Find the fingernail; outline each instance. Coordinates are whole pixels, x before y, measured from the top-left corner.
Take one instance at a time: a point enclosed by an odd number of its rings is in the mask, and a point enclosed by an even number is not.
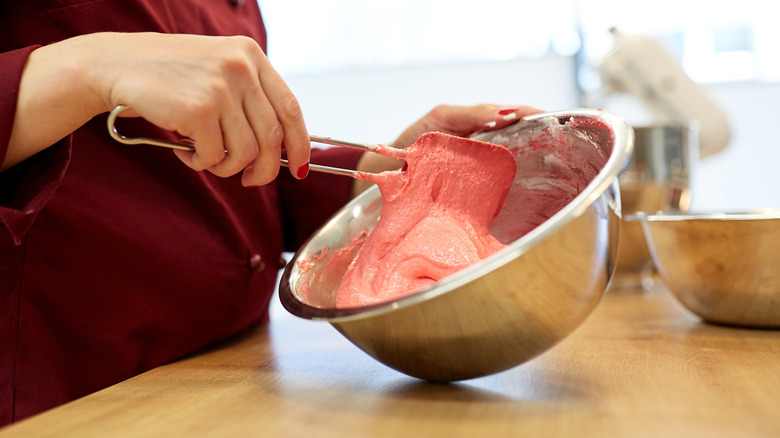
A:
[[[506,121],[514,120],[517,116],[517,114],[515,113],[509,113],[511,114],[504,115],[503,118]]]
[[[513,108],[509,107],[511,108],[503,108],[499,110],[499,114],[503,116],[504,115],[506,115],[514,113],[520,109],[518,108]]]
[[[297,175],[298,179],[302,179],[306,177],[308,175],[309,167],[309,163],[307,160],[302,166],[298,168],[297,173]]]

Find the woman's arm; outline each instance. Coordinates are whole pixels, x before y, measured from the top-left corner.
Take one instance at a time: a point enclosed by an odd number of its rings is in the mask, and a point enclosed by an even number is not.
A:
[[[295,177],[304,177],[298,172],[308,164],[310,149],[308,135],[297,100],[254,41],[245,37],[216,37],[146,33],[96,33],[77,37],[39,48],[31,53],[21,79],[17,107],[7,153],[0,170],[4,170],[41,151],[72,132],[96,115],[110,110],[119,104],[129,105],[137,115],[164,129],[174,131],[195,141],[196,152],[176,151],[178,157],[188,166],[196,170],[207,170],[219,176],[229,176],[243,171],[242,182],[245,186],[266,184],[277,176],[282,147],[286,149],[291,171]]]

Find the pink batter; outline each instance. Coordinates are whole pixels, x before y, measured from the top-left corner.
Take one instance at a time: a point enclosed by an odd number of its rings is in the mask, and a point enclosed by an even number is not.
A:
[[[404,170],[374,174],[359,173],[358,178],[378,184],[384,202],[380,219],[349,267],[336,294],[336,306],[341,308],[361,306],[394,299],[424,288],[451,274],[487,257],[505,246],[489,233],[489,225],[498,213],[515,177],[516,165],[514,155],[505,147],[439,133],[427,133],[420,137],[415,144],[405,150],[382,148],[378,153],[406,160]]]

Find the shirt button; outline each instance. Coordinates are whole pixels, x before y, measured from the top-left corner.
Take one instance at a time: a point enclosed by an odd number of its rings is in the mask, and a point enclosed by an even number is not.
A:
[[[262,258],[259,254],[252,254],[249,258],[247,265],[247,269],[251,272],[259,272],[265,268],[265,263]]]
[[[232,6],[236,7],[238,6],[242,6],[245,4],[245,0],[229,0],[229,2]]]
[[[287,262],[283,257],[279,257],[277,261],[277,269],[282,269],[286,267]]]

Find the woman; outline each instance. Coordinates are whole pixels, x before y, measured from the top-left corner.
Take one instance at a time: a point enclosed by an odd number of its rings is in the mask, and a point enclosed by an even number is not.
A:
[[[0,235],[0,425],[10,423],[115,383],[265,322],[283,250],[293,250],[363,186],[345,177],[308,174],[308,162],[378,172],[398,165],[374,154],[339,149],[311,150],[298,102],[264,56],[265,34],[259,9],[254,2],[202,0],[9,0],[0,29],[0,216],[3,226]],[[490,126],[502,127],[511,114],[523,115],[534,110],[482,105],[474,107],[439,106],[407,129],[392,145],[405,148],[425,131],[436,130],[462,135]],[[119,145],[107,136],[105,113],[119,104],[128,104],[136,118],[120,120],[120,129],[130,135],[177,140],[176,132],[195,141],[196,152],[171,151],[153,147]],[[282,153],[289,159],[290,171],[278,172]]]

